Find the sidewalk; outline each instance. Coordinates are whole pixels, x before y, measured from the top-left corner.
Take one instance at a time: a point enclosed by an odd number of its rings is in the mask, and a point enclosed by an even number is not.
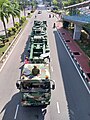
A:
[[[88,65],[89,60],[88,56],[84,53],[73,39],[69,31],[63,28],[62,27],[62,23],[61,22],[57,22],[57,28],[63,37],[66,42],[66,43],[72,52],[74,56],[74,59],[75,57],[81,67],[84,73],[85,73],[88,80],[86,81],[90,82],[90,70],[89,63]]]

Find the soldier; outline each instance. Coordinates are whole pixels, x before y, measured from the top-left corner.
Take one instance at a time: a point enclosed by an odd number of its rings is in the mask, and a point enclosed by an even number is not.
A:
[[[38,66],[34,66],[34,68],[32,69],[32,73],[35,77],[36,76],[40,73],[40,70],[36,67]]]
[[[28,57],[25,57],[24,64],[29,64],[30,62]]]

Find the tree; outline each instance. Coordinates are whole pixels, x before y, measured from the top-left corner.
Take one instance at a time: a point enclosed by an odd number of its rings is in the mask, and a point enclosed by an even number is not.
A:
[[[5,20],[6,19],[8,23],[9,14],[8,11],[10,7],[8,4],[10,2],[7,0],[1,0],[0,3],[0,16],[1,20],[3,23],[4,28],[6,37],[8,37],[7,31],[6,27]]]
[[[20,9],[23,11],[24,11],[24,16],[26,16],[26,14],[25,10],[26,6],[30,5],[31,2],[27,0],[17,0],[17,1],[19,4]]]
[[[37,0],[32,0],[30,4],[31,4],[32,8],[32,12],[34,9],[34,5],[36,7],[37,2],[35,1]]]
[[[82,2],[86,1],[84,0],[69,0],[65,1],[67,0],[62,0],[64,6],[67,6],[75,4]]]
[[[12,1],[10,5],[9,14],[13,15],[12,16],[13,21],[13,25],[15,25],[15,20],[13,19],[17,16],[19,18],[20,18],[20,14],[19,5],[15,0],[13,3]]]
[[[56,7],[58,3],[58,1],[57,0],[53,0],[53,3]]]

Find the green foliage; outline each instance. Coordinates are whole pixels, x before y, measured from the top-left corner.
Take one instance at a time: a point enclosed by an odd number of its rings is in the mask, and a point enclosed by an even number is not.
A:
[[[36,9],[37,4],[36,0],[32,0],[30,4],[32,6],[32,10],[33,12],[35,7]]]
[[[70,4],[66,1],[63,1],[63,5],[64,7],[69,5]]]
[[[5,19],[6,19],[8,23],[9,14],[9,10],[10,6],[9,5],[9,1],[7,0],[1,0],[0,3],[0,16],[1,20],[3,23],[4,28],[6,36],[7,37],[8,37],[7,34],[6,26]]]
[[[14,27],[16,27],[18,29],[20,25],[17,21],[14,25]]]
[[[13,23],[14,26],[15,22],[14,18],[17,16],[19,18],[20,18],[20,14],[19,5],[16,1],[12,1],[10,2],[9,15],[12,15]]]
[[[20,23],[23,24],[26,19],[26,17],[24,15],[22,18],[21,16]]]
[[[14,33],[18,30],[17,29],[16,27],[12,27],[8,29],[8,35],[10,36],[14,34],[16,34]]]
[[[86,24],[84,25],[82,26],[84,27],[90,29],[90,24]]]
[[[0,40],[5,47],[5,43],[9,41],[9,39],[7,38],[4,37],[6,36],[0,36]]]
[[[12,30],[14,34],[17,30],[17,28],[16,27],[12,27]]]
[[[35,6],[36,8],[37,2],[36,0],[30,0],[32,1],[26,0],[17,0],[19,4],[19,6],[21,10],[25,10],[25,6],[26,7],[30,5],[32,6],[32,11],[34,8]]]
[[[9,42],[9,39],[7,38],[5,38],[5,42]]]
[[[5,39],[5,35],[0,35],[0,40],[3,39]]]
[[[71,0],[65,1],[67,0],[62,0],[63,5],[64,7],[67,6],[80,3],[86,1],[84,0]]]
[[[12,34],[12,28],[8,28],[8,35],[11,36]]]
[[[13,2],[11,5],[11,11],[12,9],[11,14],[14,16],[20,17],[20,15],[19,4],[17,2]]]
[[[6,3],[10,1],[7,0],[0,0],[0,8],[1,8],[3,3]]]
[[[56,6],[58,3],[58,1],[57,0],[53,0],[53,4]]]
[[[14,17],[16,16],[20,17],[20,13],[19,6],[16,1],[17,0],[13,1],[5,0],[0,0],[0,17],[3,23],[5,31],[6,37],[8,37],[6,26],[5,19],[7,20],[7,23],[10,16],[11,15],[12,15],[13,21],[14,24]]]

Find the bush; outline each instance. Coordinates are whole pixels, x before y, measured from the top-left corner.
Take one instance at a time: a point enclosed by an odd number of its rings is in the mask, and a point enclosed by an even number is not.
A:
[[[21,18],[20,23],[23,24],[26,19],[26,17],[24,16],[22,17]]]
[[[6,43],[5,39],[1,39],[1,41],[5,46],[5,41]]]
[[[8,28],[8,34],[9,36],[12,35],[12,28]]]
[[[12,30],[14,34],[17,30],[17,28],[16,27],[12,27]]]
[[[14,26],[15,27],[18,29],[20,25],[17,21]]]
[[[14,33],[18,30],[17,29],[16,27],[12,27],[8,29],[8,35],[10,36],[14,34],[16,34]]]
[[[7,38],[5,38],[5,42],[9,42],[9,39]]]
[[[0,38],[3,38],[4,40],[5,36],[6,35],[0,35]]]

